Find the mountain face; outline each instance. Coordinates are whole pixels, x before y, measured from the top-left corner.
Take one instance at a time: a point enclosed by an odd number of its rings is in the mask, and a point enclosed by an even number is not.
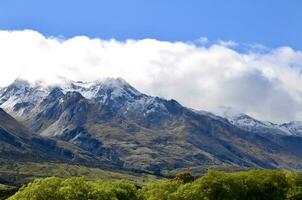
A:
[[[5,88],[0,89],[0,103],[2,108],[6,108],[5,109],[7,112],[14,113],[14,116],[17,116],[22,115],[31,111],[37,103],[41,101],[47,94],[47,91],[43,90],[38,86],[31,86],[27,81],[23,80],[17,79],[14,83]]]
[[[220,114],[224,117],[232,124],[242,129],[246,130],[250,132],[265,134],[269,134],[276,135],[274,134],[285,135],[298,136],[302,137],[302,122],[296,121],[280,124],[275,124],[270,122],[257,120],[245,114],[238,112],[237,112],[230,108],[222,108],[222,110]]]
[[[56,144],[56,142],[51,140],[42,138],[37,136],[33,136],[27,129],[4,111],[0,108],[0,135],[1,141],[0,139],[1,146],[0,144],[1,149],[0,153],[1,157],[12,158],[34,158],[37,156],[43,158],[45,158],[53,152],[57,152],[56,156],[58,160],[62,157],[63,159],[72,158],[72,153],[66,149],[60,149]],[[47,150],[51,150],[48,154]]]
[[[84,164],[89,164],[98,165],[106,167],[113,166],[118,166],[118,163],[110,162],[107,157],[101,156],[96,156],[73,145],[62,141],[58,141],[54,139],[47,138],[34,135],[24,126],[0,108],[0,159],[2,160],[30,161],[55,162],[62,162]]]
[[[297,169],[302,168],[302,140],[299,122],[280,125],[258,121],[246,115],[224,118],[209,113],[197,111],[184,107],[174,100],[167,100],[142,94],[122,79],[104,79],[106,80],[89,83],[68,81],[60,85],[43,87],[38,85],[32,85],[25,81],[17,80],[9,86],[1,90],[0,97],[1,107],[19,120],[31,131],[37,136],[61,142],[70,145],[87,154],[86,158],[99,160],[99,162],[107,162],[125,168],[143,170],[154,172],[161,170],[171,170],[181,168],[194,167],[200,165],[224,165],[241,167],[284,168]]]

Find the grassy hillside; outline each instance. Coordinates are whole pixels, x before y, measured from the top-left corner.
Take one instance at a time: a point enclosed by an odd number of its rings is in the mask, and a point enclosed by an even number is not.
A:
[[[90,179],[125,179],[138,184],[142,184],[151,180],[157,179],[156,177],[151,175],[126,171],[122,171],[107,169],[93,168],[77,165],[68,164],[64,163],[44,163],[22,162],[15,162],[10,161],[0,160],[0,183],[18,186],[27,183],[36,178],[46,177],[53,176],[64,178],[75,176],[84,176]]]

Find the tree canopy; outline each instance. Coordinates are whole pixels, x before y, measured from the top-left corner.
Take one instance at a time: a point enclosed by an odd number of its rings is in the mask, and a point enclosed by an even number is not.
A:
[[[73,199],[88,200],[243,200],[302,200],[302,174],[297,172],[273,170],[249,170],[251,171],[231,172],[222,172],[212,171],[195,180],[189,173],[182,173],[170,180],[161,180],[149,183],[138,189],[134,184],[124,180],[115,180],[110,181],[104,180],[88,180],[82,177],[75,177],[66,179],[62,179],[53,177],[41,179],[37,179],[20,189],[16,194],[9,198],[9,200],[75,200]]]

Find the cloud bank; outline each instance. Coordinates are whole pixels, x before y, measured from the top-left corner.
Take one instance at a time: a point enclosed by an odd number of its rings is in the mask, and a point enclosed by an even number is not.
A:
[[[282,47],[275,49],[269,49],[260,45],[249,45],[244,51],[236,49],[240,44],[230,41],[220,41],[209,44],[208,40],[204,38],[198,44],[181,42],[170,42],[151,39],[121,41],[96,39],[80,36],[68,39],[52,37],[46,37],[36,31],[28,30],[21,31],[0,31],[0,86],[4,86],[10,83],[18,76],[32,81],[41,80],[51,83],[55,83],[59,81],[58,77],[64,77],[74,80],[91,81],[106,77],[121,77],[143,92],[152,95],[175,99],[186,106],[201,110],[216,111],[219,106],[233,107],[254,117],[275,122],[283,122],[293,120],[302,120],[302,80],[301,76],[302,62],[302,51],[296,51],[289,47]]]

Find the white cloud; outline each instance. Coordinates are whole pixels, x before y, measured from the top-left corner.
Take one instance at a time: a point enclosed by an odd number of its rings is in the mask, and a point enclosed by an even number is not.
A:
[[[222,46],[227,47],[234,47],[238,46],[238,43],[235,42],[230,40],[229,41],[219,40],[218,39],[217,43]]]
[[[201,37],[198,39],[197,39],[196,43],[198,44],[205,45],[209,43],[209,39],[206,37],[203,36]]]
[[[219,106],[227,106],[234,107],[257,118],[279,122],[293,120],[302,120],[302,81],[301,77],[302,61],[302,52],[293,50],[289,47],[284,47],[262,51],[249,51],[245,53],[239,52],[230,47],[238,43],[220,41],[207,47],[180,42],[169,42],[150,39],[124,41],[93,39],[83,36],[74,37],[70,39],[48,38],[35,31],[26,30],[22,31],[0,31],[0,86],[4,86],[10,83],[17,77],[22,77],[33,81],[42,79],[48,82],[53,83],[58,81],[58,75],[75,80],[90,81],[105,77],[122,77],[140,90],[146,93],[163,97],[176,99],[186,106],[198,109],[214,111]]]

